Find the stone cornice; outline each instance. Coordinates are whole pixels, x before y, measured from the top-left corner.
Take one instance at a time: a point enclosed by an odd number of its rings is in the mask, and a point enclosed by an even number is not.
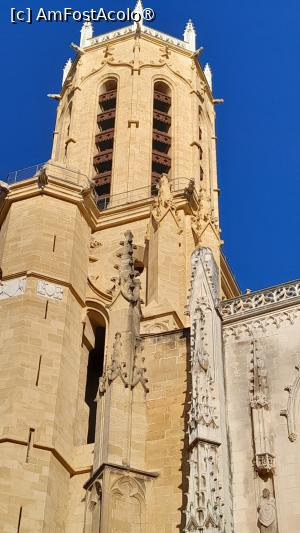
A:
[[[4,201],[0,210],[0,227],[3,222],[13,202],[19,201],[39,196],[48,196],[59,199],[63,201],[77,205],[92,230],[94,229],[99,215],[99,211],[93,199],[88,180],[83,177],[66,178],[56,176],[51,173],[53,167],[52,164],[49,169],[46,165],[47,183],[41,187],[39,181],[39,177],[37,176],[18,182],[10,186],[9,192]],[[68,172],[67,170],[57,167],[61,173]]]
[[[156,44],[164,44],[176,51],[192,57],[195,53],[189,49],[187,43],[180,39],[143,25],[139,34],[139,38],[143,38]],[[136,32],[131,25],[111,32],[90,38],[90,43],[84,48],[85,52],[95,48],[95,46],[112,44],[136,36]]]
[[[252,293],[246,294],[246,295],[221,302],[220,307],[220,311],[224,324],[227,324],[266,313],[268,313],[292,306],[300,303],[300,280],[286,283]]]
[[[98,215],[94,231],[98,231],[104,229],[135,221],[149,218],[152,205],[155,197],[148,197],[134,202],[115,207],[112,207],[102,211],[98,211]],[[174,192],[174,204],[177,210],[183,210],[187,214],[192,214],[190,203],[186,197],[186,195],[183,190],[181,191]],[[197,202],[194,197],[191,202]]]
[[[125,472],[136,475],[151,479],[159,477],[160,473],[159,471],[147,471],[138,469],[123,465],[119,465],[110,463],[102,463],[102,465],[96,470],[88,481],[84,485],[84,489],[89,489],[95,480],[107,469],[113,470],[124,473]]]

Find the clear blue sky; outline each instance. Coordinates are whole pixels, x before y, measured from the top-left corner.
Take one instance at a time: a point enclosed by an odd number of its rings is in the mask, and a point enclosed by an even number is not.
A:
[[[241,288],[258,289],[300,277],[300,256],[298,235],[300,218],[299,209],[300,177],[299,159],[300,87],[299,53],[300,45],[300,0],[253,0],[248,2],[239,0],[186,0],[182,2],[175,0],[145,0],[143,5],[156,9],[157,19],[152,25],[163,31],[181,37],[186,22],[191,16],[197,28],[197,44],[205,49],[200,61],[210,63],[213,70],[214,96],[224,98],[225,103],[217,107],[218,163],[221,198],[222,236],[225,242],[224,250]],[[6,0],[2,0],[0,20],[2,54],[1,59],[2,82],[0,86],[2,131],[1,179],[10,171],[49,159],[55,118],[55,103],[47,98],[47,93],[59,92],[63,65],[73,53],[69,46],[70,41],[79,42],[80,23],[41,23],[12,25],[9,21],[11,7],[22,8],[29,6],[34,8],[59,9],[70,6],[80,10],[103,7],[114,9],[130,7],[125,1],[104,1],[100,3],[78,1],[66,4],[56,0],[46,0],[39,4],[37,0],[12,4]],[[114,23],[95,23],[95,33],[100,34],[115,28]]]

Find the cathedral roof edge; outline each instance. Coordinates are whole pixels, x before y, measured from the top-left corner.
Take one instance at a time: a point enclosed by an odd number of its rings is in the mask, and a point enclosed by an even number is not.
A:
[[[227,320],[238,315],[248,315],[254,312],[256,313],[265,311],[268,308],[286,307],[295,303],[299,303],[300,299],[300,279],[280,284],[253,292],[249,291],[244,295],[227,300],[222,301],[220,305],[220,311],[223,319]]]
[[[174,46],[179,49],[188,52],[192,52],[190,48],[188,43],[178,38],[145,25],[140,26],[141,35],[145,35],[162,41],[167,45]],[[119,38],[135,34],[136,30],[135,25],[129,25],[110,32],[94,36],[87,40],[85,46],[85,50],[95,45],[100,44],[104,44]]]

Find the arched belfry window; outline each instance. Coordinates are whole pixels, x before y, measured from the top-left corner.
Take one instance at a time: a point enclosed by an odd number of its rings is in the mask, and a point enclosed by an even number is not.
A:
[[[77,417],[80,427],[78,430],[81,435],[81,442],[93,443],[95,440],[97,402],[95,401],[97,397],[99,384],[99,379],[103,372],[105,341],[106,328],[105,327],[105,322],[102,316],[94,312],[89,312],[84,325],[82,341],[82,358],[80,376],[79,395],[80,399],[79,404],[81,406]]]
[[[172,104],[170,87],[164,81],[157,81],[154,85],[153,108],[153,116],[152,169],[151,191],[153,195],[157,194],[157,185],[162,174],[169,174],[171,167],[171,145],[172,143],[170,134],[172,121],[171,116]]]
[[[99,98],[99,108],[97,116],[97,131],[95,139],[95,145],[96,153],[93,162],[96,175],[94,179],[96,192],[101,197],[109,197],[111,189],[113,158],[116,113],[117,93],[117,80],[113,78],[108,80],[101,86]]]

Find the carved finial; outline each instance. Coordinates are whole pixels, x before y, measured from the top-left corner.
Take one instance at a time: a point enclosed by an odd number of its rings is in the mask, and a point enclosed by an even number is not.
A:
[[[62,85],[63,85],[69,73],[72,66],[72,62],[71,58],[69,58],[66,63],[64,67],[63,72]]]
[[[90,20],[87,20],[83,25],[81,29],[80,46],[81,47],[85,47],[88,43],[89,39],[91,39],[93,35],[93,26]]]
[[[190,19],[187,24],[184,33],[184,41],[189,45],[189,49],[194,52],[196,51],[196,33],[192,20]]]
[[[140,27],[142,27],[144,18],[144,8],[141,0],[137,0],[135,8],[132,14],[132,15],[134,19],[134,23],[133,25],[135,29],[137,29],[139,24]]]
[[[120,259],[119,264],[115,266],[119,273],[119,277],[115,279],[115,285],[113,291],[115,293],[118,287],[125,298],[132,303],[140,302],[140,281],[138,278],[139,273],[135,269],[133,255],[135,247],[133,243],[133,233],[129,230],[124,233],[125,239],[119,243],[122,247],[122,249],[117,255]]]
[[[211,91],[212,91],[212,71],[210,66],[207,62],[204,68],[204,73],[208,84]]]

